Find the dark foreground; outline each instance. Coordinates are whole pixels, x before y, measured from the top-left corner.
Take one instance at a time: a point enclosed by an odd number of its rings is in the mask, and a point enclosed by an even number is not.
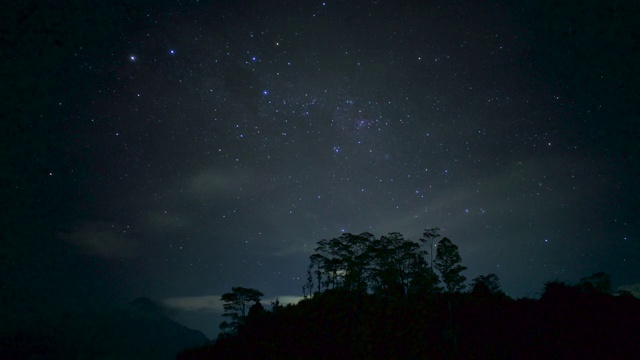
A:
[[[436,294],[399,298],[375,296],[337,291],[329,291],[292,306],[274,308],[272,312],[261,310],[250,313],[244,326],[239,329],[238,334],[219,338],[213,345],[185,351],[178,355],[178,359],[347,359],[570,359],[637,359],[640,353],[640,300],[629,295],[615,296],[594,292],[586,292],[559,283],[548,285],[540,300],[524,299],[514,300],[502,295],[469,293],[465,294]]]

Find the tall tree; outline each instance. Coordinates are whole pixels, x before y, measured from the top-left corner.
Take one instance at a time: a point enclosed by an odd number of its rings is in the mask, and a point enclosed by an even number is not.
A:
[[[453,244],[450,239],[445,237],[438,242],[436,253],[436,257],[433,264],[440,273],[447,292],[451,293],[460,291],[464,289],[465,276],[460,273],[468,268],[461,265],[462,260],[459,254],[457,245]]]
[[[433,241],[440,237],[440,233],[438,232],[441,230],[437,227],[431,227],[433,228],[428,228],[424,230],[423,235],[423,237],[419,239],[422,243],[426,245],[428,244],[430,249],[429,251],[431,271],[433,272]]]
[[[303,294],[311,296],[314,283],[313,275],[316,275],[316,282],[318,291],[340,288],[351,292],[364,293],[371,291],[377,293],[398,296],[405,296],[410,292],[414,294],[440,292],[438,277],[433,270],[433,261],[430,267],[425,258],[430,253],[421,247],[420,243],[405,239],[401,233],[392,232],[377,239],[370,233],[366,232],[358,235],[344,233],[338,238],[320,240],[310,257],[311,263],[307,272],[307,282],[303,286]],[[425,229],[423,243],[431,241],[440,236],[437,228]]]
[[[308,292],[308,296],[311,297],[313,296],[313,292],[314,280],[312,270],[312,265],[310,265],[307,269],[307,275],[306,279],[307,281],[303,286],[303,294],[304,298],[307,298],[307,290]]]
[[[420,250],[420,245],[412,241],[405,239],[402,234],[396,232],[392,232],[371,243],[369,249],[372,266],[371,276],[373,285],[376,290],[389,294],[406,295],[413,277],[416,272],[423,264],[424,259]]]
[[[232,292],[223,294],[221,298],[225,312],[223,316],[230,318],[230,322],[224,322],[219,326],[223,332],[237,332],[238,328],[245,323],[248,309],[251,303],[259,303],[261,298],[264,294],[258,290],[250,288],[238,287],[232,287]]]
[[[426,228],[423,233],[423,237],[418,240],[430,250],[421,251],[425,259],[428,255],[430,260],[428,266],[423,266],[421,270],[415,274],[413,281],[411,292],[416,295],[418,294],[439,293],[443,289],[439,287],[440,280],[434,269],[434,262],[433,255],[434,241],[441,237],[439,227],[432,227],[430,228]]]
[[[340,240],[336,238],[328,240],[323,239],[318,242],[313,254],[310,257],[312,266],[316,266],[317,268],[325,279],[324,284],[325,289],[336,288],[340,283],[339,276],[344,275],[344,264],[343,255],[341,252]]]
[[[371,259],[369,249],[375,239],[374,235],[368,232],[365,232],[358,235],[352,235],[348,238],[349,250],[346,264],[345,285],[346,289],[360,293],[365,293],[368,288],[367,278],[368,274],[371,270]]]
[[[315,266],[320,271],[318,283],[323,283],[325,289],[334,288],[344,288],[348,290],[362,292],[366,291],[367,287],[365,276],[369,262],[368,257],[368,246],[373,240],[373,235],[369,233],[364,233],[357,235],[349,233],[344,233],[339,238],[335,238],[328,240],[324,239],[318,242],[318,245],[310,257],[311,263],[311,267]]]

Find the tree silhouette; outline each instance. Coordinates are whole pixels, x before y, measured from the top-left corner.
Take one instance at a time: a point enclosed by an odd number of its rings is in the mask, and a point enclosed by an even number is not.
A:
[[[319,289],[320,289],[323,283],[325,290],[330,289],[342,288],[353,291],[360,292],[366,292],[367,287],[366,278],[367,269],[369,262],[369,244],[373,241],[374,237],[371,233],[364,233],[357,235],[349,233],[344,233],[339,238],[335,238],[328,240],[324,239],[319,241],[314,253],[310,257],[311,263],[310,268],[315,266]]]
[[[423,257],[430,256],[430,261],[428,266],[425,265],[415,273],[410,292],[413,294],[432,294],[441,292],[442,289],[438,286],[440,279],[434,270],[433,249],[433,241],[440,237],[440,229],[437,227],[432,227],[424,230],[423,237],[418,240],[426,246],[429,246],[429,250],[422,251]]]
[[[312,270],[312,265],[310,265],[307,269],[307,276],[306,278],[307,282],[303,285],[302,290],[303,288],[303,297],[307,299],[307,294],[310,298],[311,297],[313,296],[313,292],[314,280]],[[308,290],[308,295],[307,293]]]
[[[364,293],[367,289],[366,274],[368,270],[368,266],[370,262],[368,250],[370,244],[374,238],[373,234],[366,232],[358,235],[348,234],[344,234],[340,237],[340,241],[343,258],[344,271],[343,282],[343,288],[359,293]]]
[[[423,238],[419,239],[422,243],[426,244],[428,243],[430,247],[429,254],[431,256],[430,261],[431,270],[433,273],[433,241],[441,236],[440,235],[439,233],[440,229],[437,227],[431,227],[433,228],[428,228],[424,230],[423,234]]]
[[[414,274],[420,269],[424,268],[423,264],[424,260],[419,250],[420,244],[407,240],[399,232],[392,232],[371,243],[369,251],[371,254],[373,269],[372,268],[373,281],[375,288],[383,293],[404,296],[408,291],[409,286]]]
[[[223,294],[221,298],[225,312],[223,316],[230,318],[230,322],[225,321],[219,325],[223,333],[233,333],[237,332],[238,328],[245,323],[249,304],[252,303],[259,304],[261,297],[265,295],[258,290],[250,288],[238,287],[232,287],[232,292]]]
[[[250,322],[254,320],[259,319],[263,317],[267,314],[267,311],[262,304],[258,301],[257,300],[254,304],[249,307],[248,313],[246,319],[247,322]]]
[[[511,299],[501,290],[498,276],[492,273],[472,279],[470,292],[462,292],[466,278],[460,274],[465,270],[457,247],[447,237],[439,240],[432,264],[420,244],[404,238],[400,233],[393,232],[377,238],[368,233],[357,235],[346,233],[337,238],[320,241],[311,259],[304,290],[309,297],[294,305],[282,306],[277,299],[268,312],[259,301],[262,293],[257,290],[237,287],[223,296],[225,315],[229,320],[220,324],[222,333],[215,342],[201,349],[187,350],[177,357],[182,359],[275,358],[476,358],[632,358],[640,352],[640,343],[629,338],[638,327],[636,319],[640,318],[640,301],[631,295],[613,297],[610,277],[604,273],[596,273],[573,285],[556,281],[548,282],[540,299]],[[438,235],[434,229],[427,229],[421,243],[427,243]],[[438,277],[431,266],[440,273],[446,287],[446,294],[438,287]],[[317,292],[311,292],[316,284],[320,286]]]
[[[598,272],[587,277],[580,279],[578,286],[584,291],[590,291],[602,293],[607,294],[613,294],[611,276],[603,272]]]
[[[310,257],[311,262],[307,272],[307,282],[303,286],[303,296],[311,296],[314,283],[313,274],[315,274],[318,291],[338,289],[360,294],[365,294],[370,292],[403,297],[410,293],[414,294],[439,292],[438,284],[439,280],[437,275],[430,269],[426,261],[428,251],[422,250],[419,243],[406,239],[399,232],[392,232],[377,239],[371,234],[366,232],[358,235],[344,233],[338,238],[320,240],[314,252]],[[438,236],[435,228],[424,233],[432,238]]]
[[[437,274],[424,262],[419,265],[413,275],[411,283],[409,289],[409,294],[414,295],[434,294],[442,292],[442,288],[439,286],[440,280]]]
[[[497,295],[504,295],[504,292],[502,292],[500,282],[498,277],[495,273],[491,273],[487,275],[480,275],[473,279],[471,284],[472,288],[472,294],[476,296],[483,297]]]
[[[456,245],[452,243],[450,239],[445,237],[438,242],[436,253],[436,257],[434,261],[434,265],[441,275],[443,283],[445,284],[447,292],[451,293],[460,291],[464,289],[465,276],[460,273],[468,268],[460,264],[462,260]]]

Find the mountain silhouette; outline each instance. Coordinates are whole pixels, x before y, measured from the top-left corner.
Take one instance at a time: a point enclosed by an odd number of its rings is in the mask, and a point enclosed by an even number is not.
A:
[[[15,359],[58,359],[62,358],[123,359],[175,359],[176,354],[185,349],[201,346],[209,341],[202,332],[188,328],[176,322],[164,314],[162,307],[144,296],[121,306],[92,310],[79,310],[75,312],[67,312],[47,321],[42,327],[27,329],[3,337],[0,343],[3,352],[0,356]]]

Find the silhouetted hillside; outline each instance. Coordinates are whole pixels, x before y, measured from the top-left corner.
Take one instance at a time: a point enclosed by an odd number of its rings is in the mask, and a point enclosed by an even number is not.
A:
[[[311,256],[303,291],[306,298],[297,304],[284,307],[275,302],[271,312],[265,310],[260,301],[262,294],[259,290],[233,286],[231,292],[221,295],[227,320],[220,324],[221,334],[213,345],[180,353],[179,359],[507,359],[569,359],[602,358],[631,359],[640,354],[640,301],[629,294],[613,295],[611,277],[603,271],[584,278],[575,286],[557,282],[546,283],[541,300],[523,299],[515,301],[502,292],[497,274],[479,275],[467,286],[462,272],[466,270],[457,247],[450,239],[443,237],[437,243],[430,266],[427,259],[434,241],[440,237],[438,228],[428,228],[418,243],[405,238],[399,233],[393,232],[378,238],[369,233],[358,234],[344,233],[339,237],[320,241]]]
[[[326,291],[292,306],[274,308],[272,312],[249,314],[246,324],[239,329],[238,334],[222,337],[213,345],[183,352],[178,359],[256,359],[329,358],[370,359],[374,358],[497,359],[548,359],[552,358],[579,359],[594,358],[631,359],[640,354],[640,301],[630,296],[615,296],[594,292],[585,292],[575,287],[567,286],[559,290],[549,285],[540,300],[525,299],[514,300],[504,296],[473,293],[439,294],[398,298],[360,294],[339,290]]]
[[[206,337],[199,331],[184,327],[164,315],[161,308],[154,302],[146,298],[139,298],[122,307],[91,311],[67,312],[55,318],[50,318],[37,329],[26,329],[1,336],[2,358],[19,359],[168,359],[175,359],[175,355],[184,349],[202,345],[207,342]]]

